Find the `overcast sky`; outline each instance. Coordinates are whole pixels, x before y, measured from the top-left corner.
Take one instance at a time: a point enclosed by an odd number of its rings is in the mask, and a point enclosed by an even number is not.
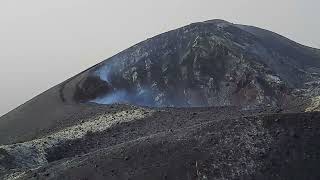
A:
[[[0,116],[53,86],[105,59],[137,43],[160,33],[195,22],[219,18],[235,23],[252,25],[274,31],[300,43],[310,46],[320,48],[320,19],[320,0],[179,0],[54,0],[0,0]]]

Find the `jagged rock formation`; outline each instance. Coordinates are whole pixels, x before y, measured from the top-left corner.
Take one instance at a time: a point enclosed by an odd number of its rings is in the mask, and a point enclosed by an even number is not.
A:
[[[318,80],[320,63],[316,50],[302,46],[273,33],[253,27],[232,24],[224,21],[215,20],[202,23],[197,23],[159,35],[136,45],[103,62],[90,70],[89,77],[83,80],[76,91],[75,100],[79,102],[85,102],[89,100],[94,102],[108,104],[118,102],[125,102],[133,104],[162,107],[167,106],[181,107],[234,105],[246,108],[254,108],[263,104],[269,104],[280,108],[288,100],[291,90],[304,87],[305,83]],[[98,79],[93,82],[92,78]]]
[[[320,161],[319,125],[320,95],[320,50],[303,46],[272,32],[254,27],[234,24],[221,20],[212,20],[186,26],[157,36],[140,43],[108,59],[47,91],[0,118],[0,178],[5,179],[182,179],[315,179],[320,177],[318,165]],[[148,106],[143,108],[124,104]]]

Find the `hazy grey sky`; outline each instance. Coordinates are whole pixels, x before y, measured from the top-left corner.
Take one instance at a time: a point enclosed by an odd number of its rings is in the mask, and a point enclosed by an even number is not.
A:
[[[303,44],[320,48],[320,0],[314,0],[176,0],[51,0],[0,0],[0,116],[42,92],[87,68],[145,39],[166,31],[194,22],[212,19],[224,19],[234,23],[247,24],[256,26],[274,31]]]

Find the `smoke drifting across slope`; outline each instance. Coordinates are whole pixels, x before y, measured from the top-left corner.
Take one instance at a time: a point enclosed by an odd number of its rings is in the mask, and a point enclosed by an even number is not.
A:
[[[106,104],[125,103],[129,103],[133,102],[138,105],[150,106],[154,106],[151,102],[151,97],[153,96],[153,92],[147,88],[139,88],[139,92],[129,91],[125,88],[113,87],[114,83],[112,79],[113,75],[112,66],[107,64],[98,69],[94,74],[108,85],[110,86],[111,91],[108,93],[104,95],[97,97],[94,99],[89,102],[91,102],[99,104]]]

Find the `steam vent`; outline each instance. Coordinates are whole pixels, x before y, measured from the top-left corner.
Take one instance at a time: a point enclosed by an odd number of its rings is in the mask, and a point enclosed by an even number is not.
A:
[[[41,94],[0,118],[0,179],[62,179],[167,180],[242,180],[285,180],[320,180],[320,77],[320,50],[304,46],[275,33],[255,27],[230,23],[223,20],[212,20],[204,22],[194,23],[184,27],[164,33],[135,45],[73,77]]]

